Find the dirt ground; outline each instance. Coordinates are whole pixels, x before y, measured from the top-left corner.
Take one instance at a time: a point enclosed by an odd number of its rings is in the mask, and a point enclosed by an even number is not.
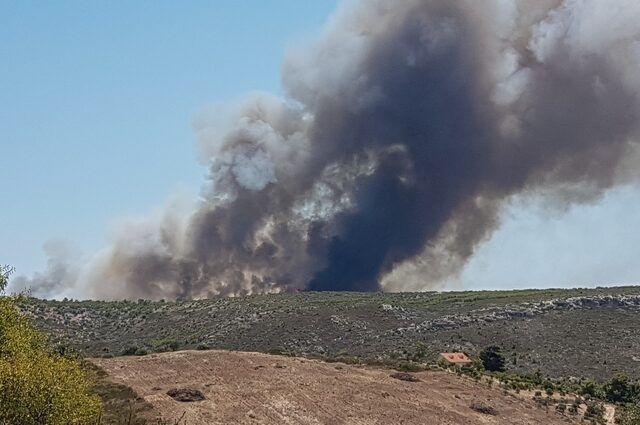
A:
[[[222,424],[304,424],[338,424],[361,425],[417,424],[460,425],[464,424],[545,425],[579,423],[554,413],[547,413],[532,402],[445,372],[422,372],[414,374],[421,382],[407,382],[389,377],[393,371],[256,353],[213,351],[188,351],[94,360],[96,364],[105,369],[114,380],[130,386],[156,409],[164,419],[175,421],[184,414],[187,425]],[[200,390],[206,397],[205,401],[187,403],[175,401],[165,393],[171,388],[187,388]],[[469,407],[475,402],[490,406],[497,412],[496,416],[479,413]]]

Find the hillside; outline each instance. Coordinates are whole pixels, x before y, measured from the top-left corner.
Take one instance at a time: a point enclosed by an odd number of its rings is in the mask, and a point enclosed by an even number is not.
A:
[[[452,425],[477,424],[512,425],[549,425],[580,422],[539,407],[530,399],[526,399],[447,372],[422,372],[413,374],[420,382],[407,382],[390,377],[392,371],[255,353],[211,351],[201,352],[185,352],[154,354],[142,357],[124,357],[94,360],[114,379],[130,386],[153,407],[166,420],[175,421],[182,417],[189,425],[230,424],[303,424],[350,424],[354,425],[387,424],[429,424]],[[204,394],[206,400],[190,403],[181,403],[169,397],[166,392],[174,387],[196,389]]]
[[[168,351],[189,348],[213,348],[303,355],[327,358],[342,358],[350,362],[395,362],[409,359],[420,361],[434,360],[440,351],[462,350],[474,355],[489,344],[503,347],[509,372],[532,373],[538,370],[551,377],[582,376],[605,380],[618,370],[636,378],[640,377],[640,286],[592,289],[390,294],[380,293],[300,293],[172,302],[153,302],[47,301],[30,299],[21,307],[34,317],[36,325],[62,344],[69,345],[87,355],[108,357],[123,354]]]

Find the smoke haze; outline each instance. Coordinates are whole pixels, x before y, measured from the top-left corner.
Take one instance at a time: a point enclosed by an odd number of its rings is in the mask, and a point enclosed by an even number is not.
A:
[[[365,291],[437,288],[460,273],[482,243],[498,228],[506,200],[536,196],[557,208],[597,200],[612,186],[637,181],[640,110],[640,4],[635,1],[563,0],[465,0],[364,0],[345,3],[315,42],[288,53],[282,68],[285,99],[262,93],[251,95],[234,109],[229,125],[221,126],[219,117],[202,113],[193,124],[210,169],[201,200],[186,207],[173,202],[153,216],[121,224],[111,246],[78,267],[52,257],[48,273],[14,280],[14,287],[31,287],[34,295],[51,297],[73,292],[99,298],[194,298],[303,289]]]

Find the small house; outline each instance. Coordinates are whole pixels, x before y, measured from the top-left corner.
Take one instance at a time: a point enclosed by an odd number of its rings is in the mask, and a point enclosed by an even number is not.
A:
[[[440,360],[450,364],[457,365],[464,365],[471,364],[472,360],[465,354],[460,352],[452,352],[448,353],[440,353]]]

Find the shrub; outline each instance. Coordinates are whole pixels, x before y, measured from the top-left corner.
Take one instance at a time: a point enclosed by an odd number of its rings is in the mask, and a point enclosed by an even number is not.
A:
[[[552,382],[550,381],[545,381],[543,387],[545,391],[545,392],[548,396],[552,396],[554,393],[554,386]]]
[[[418,363],[410,362],[398,362],[395,366],[394,368],[399,371],[408,372],[417,372],[425,370],[424,366]]]
[[[390,377],[400,380],[410,382],[420,382],[420,379],[409,373],[405,372],[397,372],[392,374],[391,373]]]
[[[579,410],[580,404],[576,404],[575,402],[570,405],[569,406],[567,410],[569,414],[574,416],[578,414]]]
[[[181,345],[179,341],[173,340],[158,340],[153,342],[153,347],[154,351],[158,352],[177,351]]]
[[[470,406],[471,409],[480,413],[493,416],[497,415],[497,412],[495,408],[489,405],[482,402],[474,401]]]
[[[132,346],[130,346],[125,348],[121,351],[121,355],[124,356],[131,356],[135,355],[138,349],[139,348]]]
[[[623,408],[620,407],[616,409],[616,419],[615,417],[616,424],[623,425],[636,425],[640,423],[640,404],[631,404],[633,405],[628,405]]]
[[[585,396],[598,397],[600,394],[599,386],[596,382],[590,379],[588,379],[583,382],[578,390],[578,393]]]
[[[275,355],[279,355],[292,357],[296,355],[290,351],[283,348],[272,348],[268,350],[267,349],[267,354]]]
[[[101,407],[100,400],[95,396],[89,395],[90,383],[85,372],[77,361],[55,352],[48,344],[45,338],[30,325],[25,317],[19,313],[15,305],[16,297],[8,297],[1,295],[7,283],[9,268],[0,268],[0,422],[4,425],[78,425],[95,423],[100,415]]]
[[[585,413],[585,418],[589,418],[598,421],[602,420],[604,416],[604,412],[605,412],[604,408],[601,404],[594,402],[587,402]]]

